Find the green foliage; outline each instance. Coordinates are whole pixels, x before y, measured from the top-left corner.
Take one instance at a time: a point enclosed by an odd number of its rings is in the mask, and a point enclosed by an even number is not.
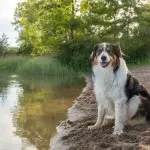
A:
[[[20,54],[26,55],[30,55],[32,52],[33,46],[29,43],[21,43],[20,45],[17,53]]]
[[[6,35],[4,34],[3,33],[0,39],[0,56],[1,56],[5,55],[8,50],[8,39]]]
[[[89,71],[90,62],[89,59],[90,54],[92,49],[93,49],[93,45],[97,43],[98,41],[98,39],[94,39],[94,37],[92,38],[79,39],[78,41],[71,41],[67,43],[62,43],[64,44],[60,45],[60,50],[57,54],[58,59],[64,64],[68,64],[69,66],[74,68],[77,71]]]
[[[135,63],[139,60],[147,58],[150,52],[149,48],[150,46],[150,2],[143,3],[143,0],[118,0],[120,1],[112,0],[114,1],[106,0],[81,0],[78,6],[79,1],[75,0],[50,0],[52,1],[44,0],[28,0],[25,2],[19,3],[16,10],[15,16],[15,20],[14,24],[16,27],[16,29],[19,33],[19,38],[18,40],[20,43],[19,53],[34,55],[45,55],[47,54],[56,57],[63,63],[73,67],[77,70],[88,70],[90,66],[88,62],[89,55],[92,50],[94,44],[98,42],[119,42],[123,48],[125,53],[128,54],[126,58],[128,62],[134,62],[130,58],[135,58]],[[141,56],[141,50],[145,54]]]
[[[8,47],[8,49],[7,54],[10,55],[16,55],[18,52],[18,47]]]
[[[65,66],[60,63],[55,59],[53,59],[49,57],[36,57],[38,58],[30,59],[20,67],[18,71],[22,74],[40,75],[61,75],[70,74],[74,73],[74,71]]]
[[[16,72],[18,68],[22,66],[28,59],[27,57],[23,57],[19,56],[21,57],[17,56],[11,56],[9,57],[4,57],[0,59],[0,71],[1,71]]]
[[[45,75],[45,76],[50,75],[60,75],[73,74],[75,73],[73,69],[66,66],[62,64],[55,59],[53,59],[49,57],[38,57],[34,58],[30,57],[14,56],[10,56],[12,57],[5,57],[0,59],[0,71],[6,71],[11,72],[15,73],[14,72],[24,75],[34,75],[38,76]]]

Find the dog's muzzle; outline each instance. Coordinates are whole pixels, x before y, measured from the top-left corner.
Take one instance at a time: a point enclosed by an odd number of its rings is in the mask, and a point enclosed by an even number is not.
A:
[[[104,68],[108,66],[110,62],[109,62],[104,61],[100,62],[100,65]]]
[[[103,55],[101,58],[101,60],[100,65],[104,68],[108,66],[110,62],[107,61],[107,57]]]

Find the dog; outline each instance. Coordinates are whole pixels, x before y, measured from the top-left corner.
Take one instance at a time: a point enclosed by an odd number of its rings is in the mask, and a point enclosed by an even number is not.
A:
[[[150,121],[150,95],[147,89],[140,84],[138,80],[134,77],[132,75],[128,70],[126,63],[123,57],[123,53],[119,44],[105,43],[99,43],[101,44],[96,44],[90,56],[90,59],[92,63],[93,79],[94,87],[94,91],[96,98],[98,109],[98,116],[95,125],[87,127],[90,129],[96,129],[102,126],[103,123],[107,115],[115,118],[114,135],[121,135],[123,132],[124,125],[130,120],[136,119],[138,117],[144,118],[145,120]]]

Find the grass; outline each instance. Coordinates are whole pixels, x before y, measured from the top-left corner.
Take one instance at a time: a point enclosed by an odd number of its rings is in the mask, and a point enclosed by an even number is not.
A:
[[[74,73],[74,71],[73,69],[63,65],[57,60],[49,57],[39,57],[33,58],[29,57],[17,56],[13,56],[11,57],[5,57],[0,59],[0,71],[14,72],[17,73],[24,75],[38,75],[36,76],[45,75],[62,75]]]
[[[42,57],[37,57],[33,58],[33,57],[13,56],[8,56],[10,57],[6,57],[0,58],[0,71],[2,72],[17,73],[23,75],[43,76],[48,75],[60,75],[73,74],[75,73],[74,69],[62,64],[57,60],[53,58],[44,56]],[[137,67],[141,67],[143,66],[150,65],[150,59],[140,60],[136,59],[138,60],[130,61],[133,63],[128,63],[128,67],[131,69],[133,69]],[[85,71],[80,71],[80,72],[84,72]],[[84,68],[82,69],[84,70]]]
[[[15,71],[24,64],[28,59],[27,57],[14,56],[12,57],[4,57],[0,58],[0,71],[17,72]]]

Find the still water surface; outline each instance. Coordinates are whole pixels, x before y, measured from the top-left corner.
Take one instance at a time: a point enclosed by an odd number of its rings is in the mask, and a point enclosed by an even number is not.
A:
[[[66,113],[68,108],[72,105],[74,100],[80,93],[84,85],[84,81],[83,78],[75,78],[66,76],[64,77],[57,76],[43,77],[20,77],[20,76],[3,73],[4,74],[0,74],[0,150],[49,150],[50,148],[49,144],[51,137],[55,134],[56,130],[56,126],[58,125],[60,121],[66,118]]]

